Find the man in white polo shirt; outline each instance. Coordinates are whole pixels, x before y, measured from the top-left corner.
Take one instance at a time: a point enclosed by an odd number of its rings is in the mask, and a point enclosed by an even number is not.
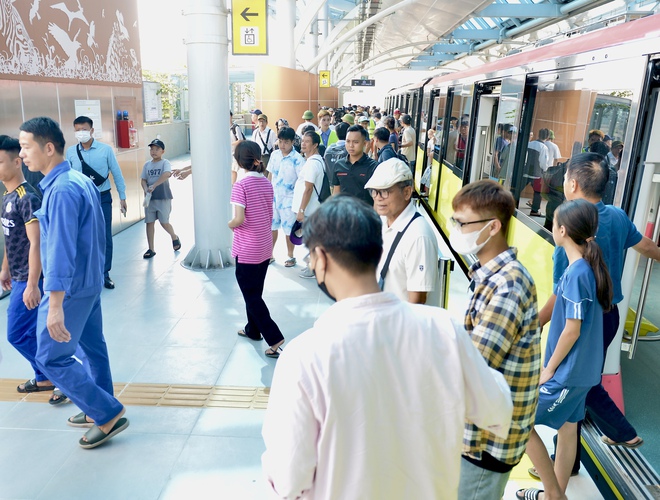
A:
[[[382,290],[393,293],[403,300],[413,303],[429,303],[429,294],[436,289],[438,277],[438,247],[437,240],[428,223],[417,211],[412,201],[412,173],[410,167],[397,158],[392,158],[381,163],[365,186],[374,200],[374,208],[381,217],[383,224],[383,253],[377,270],[377,274]]]

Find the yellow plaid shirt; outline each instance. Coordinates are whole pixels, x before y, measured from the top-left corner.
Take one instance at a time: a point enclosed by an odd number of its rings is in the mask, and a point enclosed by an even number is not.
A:
[[[463,453],[480,461],[482,452],[486,452],[494,458],[509,465],[516,465],[523,456],[530,432],[533,428],[538,398],[541,363],[540,335],[536,289],[532,278],[525,268],[517,259],[517,249],[510,248],[482,266],[478,262],[470,269],[470,276],[474,285],[474,292],[465,317],[465,326],[474,344],[480,351],[489,365],[503,374],[510,387],[513,404],[513,418],[511,429],[506,439],[501,439],[467,421],[465,426],[463,441]]]

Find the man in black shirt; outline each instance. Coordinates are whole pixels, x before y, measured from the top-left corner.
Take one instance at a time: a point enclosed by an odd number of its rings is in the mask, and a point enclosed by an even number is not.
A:
[[[358,125],[353,125],[348,130],[346,138],[346,149],[348,153],[348,157],[338,161],[335,165],[332,182],[333,188],[333,194],[344,193],[354,196],[373,206],[373,200],[369,193],[365,190],[364,186],[371,177],[378,164],[364,153],[364,149],[367,142],[367,130]]]

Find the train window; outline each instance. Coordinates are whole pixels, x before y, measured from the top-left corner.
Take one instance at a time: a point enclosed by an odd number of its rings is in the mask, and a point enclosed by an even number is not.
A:
[[[444,160],[460,171],[463,170],[468,137],[468,133],[471,119],[470,115],[472,104],[472,85],[456,86],[453,94],[446,154]]]
[[[474,131],[472,149],[472,165],[470,171],[470,181],[491,178],[496,180],[500,170],[499,163],[499,155],[503,150],[505,143],[503,136],[503,124],[497,121],[501,86],[495,83],[479,84],[478,105],[476,109],[475,123],[473,123]]]
[[[445,132],[444,119],[447,102],[446,92],[435,97],[433,111],[432,122],[435,126],[434,156],[439,161],[441,161],[440,149],[443,143],[443,136]]]
[[[621,141],[625,147],[631,107],[643,76],[643,65],[639,65],[639,71],[621,71],[618,62],[609,62],[561,72],[539,75],[527,98],[528,105],[523,112],[520,140],[524,142],[519,149],[512,181],[513,191],[518,200],[518,208],[535,222],[551,231],[554,211],[564,199],[562,186],[563,164],[573,155],[590,150],[599,152],[609,159],[611,180],[602,201],[612,204],[614,200],[619,164],[620,147],[615,150],[616,156],[611,152],[611,143],[602,141],[606,133],[612,141]],[[599,130],[594,134],[589,134],[594,130]]]

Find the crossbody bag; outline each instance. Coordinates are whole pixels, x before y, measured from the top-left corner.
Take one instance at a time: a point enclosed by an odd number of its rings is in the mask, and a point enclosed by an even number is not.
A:
[[[389,266],[394,254],[395,250],[403,236],[406,231],[415,219],[421,216],[420,212],[415,212],[415,213],[407,224],[402,231],[398,232],[391,246],[386,260],[382,269],[380,273],[379,286],[381,290],[384,290],[385,278],[389,269]]]
[[[267,135],[266,141],[265,144],[261,133],[260,131],[255,132],[257,133],[261,143],[262,143],[264,151],[262,155],[267,156],[271,154],[272,150],[268,148],[267,144],[269,141],[271,131],[269,128]]]
[[[104,177],[100,174],[92,167],[86,163],[82,156],[81,151],[81,147],[79,143],[76,148],[76,151],[82,167],[82,173],[88,177],[97,187],[100,186],[107,180],[108,176]]]

